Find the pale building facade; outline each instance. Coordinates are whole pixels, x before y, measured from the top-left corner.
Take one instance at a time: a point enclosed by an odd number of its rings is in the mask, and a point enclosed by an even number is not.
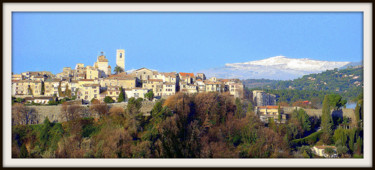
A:
[[[138,98],[145,98],[145,94],[149,91],[148,89],[140,88],[134,88],[132,89],[125,89],[126,98],[128,101],[128,99],[133,97],[137,99]]]
[[[188,84],[183,82],[181,83],[180,84],[180,91],[187,94],[193,94],[198,92],[198,90],[197,86],[193,84]]]
[[[45,90],[45,96],[55,96],[53,95],[59,96],[58,91],[58,87],[60,83],[60,80],[56,79],[48,79],[44,82]]]
[[[99,74],[99,70],[96,68],[91,66],[87,66],[86,69],[86,79],[98,79],[100,75]]]
[[[163,80],[157,79],[148,79],[150,80],[146,80],[141,84],[144,86],[141,86],[145,89],[153,90],[154,96],[156,97],[160,97],[162,96],[163,88]]]
[[[108,86],[104,91],[100,93],[100,99],[98,99],[103,101],[106,96],[107,96],[111,97],[114,101],[118,101],[118,99],[120,92],[120,87],[118,86]]]
[[[131,73],[130,75],[134,76],[141,80],[142,81],[150,79],[152,79],[153,75],[154,75],[154,71],[151,70],[146,68],[143,68],[136,70]]]
[[[116,65],[122,69],[124,72],[125,70],[125,50],[123,49],[117,49],[116,54]]]
[[[101,78],[106,77],[111,74],[111,68],[108,64],[108,60],[105,55],[104,57],[104,55],[102,51],[101,54],[97,59],[97,62],[95,62],[93,67],[97,69],[98,69],[100,79]]]
[[[205,91],[208,92],[224,92],[224,85],[222,83],[218,82],[204,81],[206,89]]]
[[[100,89],[100,85],[98,84],[84,84],[83,83],[82,88],[79,89],[78,93],[77,98],[80,99],[84,100],[85,103],[89,102],[93,99],[99,99]]]
[[[164,83],[163,86],[162,97],[164,98],[168,97],[172,95],[175,95],[176,91],[176,85],[175,83],[171,83],[167,82],[168,83]]]

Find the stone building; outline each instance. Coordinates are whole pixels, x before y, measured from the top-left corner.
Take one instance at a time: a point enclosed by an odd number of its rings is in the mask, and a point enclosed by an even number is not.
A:
[[[124,72],[125,70],[125,50],[123,49],[117,49],[116,54],[116,65],[122,69]]]
[[[104,77],[108,77],[106,76],[111,75],[111,68],[108,64],[108,60],[105,55],[104,57],[104,55],[102,51],[101,54],[97,59],[97,62],[94,63],[93,67],[97,69],[98,69],[99,73],[99,77],[101,78]]]
[[[265,91],[259,90],[254,90],[253,93],[253,101],[255,102],[256,106],[261,106],[272,105],[276,105],[276,95],[267,93],[263,92]]]

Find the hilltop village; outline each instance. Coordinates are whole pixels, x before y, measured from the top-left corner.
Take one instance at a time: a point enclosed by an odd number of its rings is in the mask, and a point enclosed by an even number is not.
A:
[[[92,66],[77,63],[74,69],[70,67],[64,67],[62,72],[55,75],[48,71],[30,71],[19,74],[12,74],[12,97],[21,98],[30,103],[46,104],[66,98],[80,101],[84,104],[89,103],[95,99],[102,101],[106,99],[111,98],[113,102],[119,102],[119,96],[124,94],[124,102],[131,98],[148,98],[151,100],[166,98],[179,92],[190,94],[205,92],[218,92],[220,93],[227,92],[236,98],[243,98],[244,86],[242,82],[238,79],[220,79],[213,77],[207,79],[204,73],[164,72],[160,72],[145,68],[141,68],[134,71],[129,74],[125,72],[125,49],[118,49],[116,52],[116,67],[113,68],[114,72],[112,74],[112,68],[108,63],[108,59],[102,52]]]

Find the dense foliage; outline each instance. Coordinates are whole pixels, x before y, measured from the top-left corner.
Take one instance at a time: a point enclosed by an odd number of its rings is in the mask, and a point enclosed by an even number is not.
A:
[[[143,99],[130,98],[126,107],[114,106],[110,107],[104,102],[93,102],[90,108],[90,112],[99,116],[95,118],[81,117],[79,106],[65,102],[61,108],[62,118],[67,122],[59,123],[53,123],[46,119],[41,125],[29,125],[30,117],[24,114],[29,113],[23,105],[19,103],[14,104],[15,118],[12,130],[12,158],[137,158],[291,158],[295,157],[308,158],[315,157],[310,148],[315,145],[328,144],[337,145],[337,151],[341,157],[363,156],[363,131],[361,125],[348,129],[346,127],[347,119],[334,121],[330,114],[324,114],[322,120],[318,117],[310,117],[304,109],[294,110],[291,116],[285,124],[279,124],[271,118],[268,123],[262,123],[254,113],[253,106],[253,101],[235,99],[227,94],[211,93],[201,93],[193,95],[178,93],[165,100],[159,100],[155,102],[150,114],[141,113]],[[330,124],[330,140],[325,141],[324,134],[327,130],[325,124],[327,119]],[[337,102],[331,105],[327,94],[324,107],[336,106]],[[317,129],[322,126],[322,131]]]
[[[328,70],[324,72],[315,74],[309,74],[297,79],[284,81],[262,80],[258,80],[260,85],[261,86],[255,86],[257,80],[244,80],[244,82],[251,82],[249,83],[245,83],[245,86],[249,88],[263,89],[267,89],[281,97],[282,95],[281,101],[295,102],[299,99],[310,100],[314,97],[316,97],[322,101],[325,94],[339,93],[344,99],[349,100],[353,100],[359,95],[363,92],[363,67],[357,67],[355,68],[348,68],[340,70],[336,69],[332,70]]]

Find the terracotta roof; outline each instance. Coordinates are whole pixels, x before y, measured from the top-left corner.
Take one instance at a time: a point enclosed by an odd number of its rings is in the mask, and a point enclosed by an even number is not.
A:
[[[125,72],[120,73],[111,75],[109,75],[109,78],[117,78],[121,77],[126,78],[134,78],[134,76],[130,75],[129,75]]]
[[[215,82],[207,81],[207,80],[203,82],[208,85],[211,84],[223,84],[220,82]]]
[[[267,108],[268,109],[278,109],[278,106],[259,106],[259,108],[263,109]],[[280,107],[282,108],[281,105]]]
[[[108,67],[109,68],[111,68],[110,64]]]
[[[181,77],[182,75],[183,77],[187,76],[194,77],[194,73],[185,73],[181,72],[179,73]]]
[[[174,77],[175,78],[176,77],[176,73],[175,72],[172,72],[168,73],[159,73],[162,74],[167,77]]]
[[[229,82],[231,80],[227,79],[220,79],[217,81],[225,82]]]

